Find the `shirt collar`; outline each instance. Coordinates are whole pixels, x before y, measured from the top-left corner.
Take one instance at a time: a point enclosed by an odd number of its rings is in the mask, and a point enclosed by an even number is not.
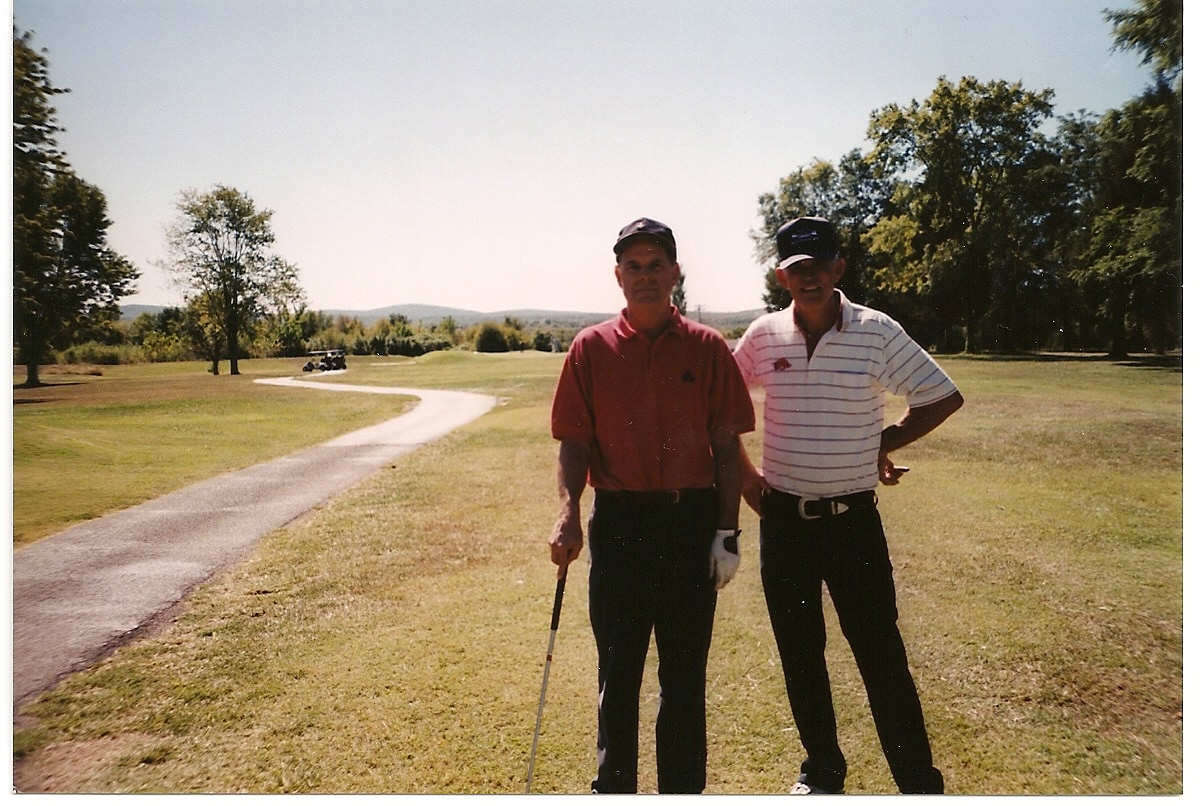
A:
[[[834,292],[837,296],[839,300],[838,316],[833,329],[840,332],[843,328],[845,320],[846,314],[847,301],[840,290],[835,288]],[[793,324],[799,331],[800,327],[795,316],[795,306],[793,302],[789,309],[792,313],[792,318]]]
[[[628,309],[624,308],[621,312],[618,318],[617,329],[618,336],[624,339],[633,339],[643,335],[637,330],[632,325],[628,318]],[[671,332],[678,332],[682,325],[682,316],[677,307],[673,305],[671,307],[671,316],[664,333]]]

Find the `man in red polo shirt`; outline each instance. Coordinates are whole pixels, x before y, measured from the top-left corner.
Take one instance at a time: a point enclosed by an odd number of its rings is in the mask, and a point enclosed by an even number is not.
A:
[[[583,546],[580,498],[587,482],[596,489],[588,530],[590,558],[589,610],[598,652],[599,702],[598,771],[591,788],[600,793],[637,791],[639,691],[651,632],[659,652],[660,705],[657,720],[657,768],[659,793],[700,793],[706,784],[705,678],[717,593],[738,569],[737,530],[742,479],[739,434],[755,429],[754,409],[725,339],[718,331],[682,317],[670,300],[680,273],[673,233],[662,223],[642,217],[622,229],[614,247],[616,280],[628,304],[617,317],[579,332],[563,364],[552,408],[552,435],[560,441],[558,484],[562,507],[550,541],[551,558],[563,574]]]

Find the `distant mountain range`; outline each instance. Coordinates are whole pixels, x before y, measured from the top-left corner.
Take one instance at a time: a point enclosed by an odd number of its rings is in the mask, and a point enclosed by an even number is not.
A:
[[[579,328],[609,319],[614,313],[573,312],[536,309],[524,309],[484,312],[441,306],[418,304],[406,304],[366,310],[320,309],[323,314],[356,318],[368,325],[394,314],[405,316],[409,321],[427,326],[436,324],[451,316],[460,327],[467,327],[484,322],[502,322],[508,316],[527,326],[562,326]],[[744,327],[764,312],[760,309],[735,312],[714,312],[703,309],[690,309],[689,317],[721,329]],[[166,306],[132,304],[121,307],[121,319],[128,322],[143,313],[157,314]]]

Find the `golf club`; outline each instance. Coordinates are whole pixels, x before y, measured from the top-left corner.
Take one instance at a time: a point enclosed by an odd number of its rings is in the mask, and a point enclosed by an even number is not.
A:
[[[526,795],[530,793],[543,711],[546,699],[546,695],[555,638],[559,622],[565,587],[567,568],[564,567],[558,579],[553,607],[548,646],[546,657],[540,698],[537,715],[525,790]]]

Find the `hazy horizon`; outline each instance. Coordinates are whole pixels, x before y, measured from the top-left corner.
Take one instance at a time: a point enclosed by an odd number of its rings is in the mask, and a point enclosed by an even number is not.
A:
[[[1056,115],[1116,108],[1139,94],[1152,78],[1135,53],[1115,52],[1104,9],[1131,6],[1118,0],[978,2],[918,0],[902,3],[820,0],[581,2],[453,0],[437,3],[359,0],[17,0],[13,21],[48,58],[50,82],[72,92],[56,97],[61,145],[76,173],[105,192],[109,205],[110,245],[144,272],[127,304],[178,305],[182,297],[153,263],[165,256],[163,227],[174,219],[179,191],[231,185],[274,212],[275,252],[296,265],[311,309],[372,310],[381,299],[481,310],[616,311],[624,302],[612,274],[611,246],[620,227],[641,215],[660,219],[675,228],[690,307],[737,312],[761,306],[762,272],[752,255],[758,196],[776,189],[781,178],[819,158],[833,161],[862,146],[872,110],[926,99],[939,78],[1019,81],[1029,90],[1053,89]]]

